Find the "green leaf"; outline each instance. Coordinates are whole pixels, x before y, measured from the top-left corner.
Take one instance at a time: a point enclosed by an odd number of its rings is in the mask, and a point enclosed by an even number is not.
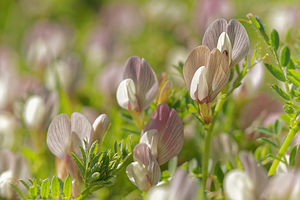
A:
[[[55,176],[54,176],[51,183],[51,193],[53,198],[55,198],[60,195],[60,185],[57,177]]]
[[[294,111],[293,107],[292,107],[288,105],[284,105],[283,107],[284,111],[288,114],[293,114],[294,112]]]
[[[281,65],[283,66],[287,66],[290,60],[290,51],[288,47],[286,46],[282,49],[281,54]]]
[[[288,72],[298,81],[300,81],[300,72],[297,71],[293,69],[289,69]]]
[[[300,82],[293,77],[288,75],[287,74],[287,79],[297,87],[300,87]]]
[[[281,124],[279,120],[276,120],[275,124],[274,125],[274,131],[278,136],[281,132],[282,128]]]
[[[273,30],[271,33],[271,45],[275,48],[273,49],[277,50],[279,46],[279,36],[278,32],[274,29]]]
[[[259,138],[258,140],[268,144],[276,148],[279,148],[279,146],[269,139],[267,138],[261,137],[263,138]]]
[[[68,176],[65,181],[64,183],[64,187],[63,192],[65,197],[71,197],[72,193],[72,181],[70,176]]]
[[[12,184],[10,184],[13,189],[20,195],[21,199],[25,199],[25,197],[22,191],[16,186]],[[0,198],[1,200],[1,196]]]
[[[290,98],[288,94],[283,91],[280,87],[274,84],[272,84],[272,87],[280,96],[286,100],[290,100]]]
[[[297,145],[293,146],[290,152],[289,160],[289,164],[290,166],[294,166],[295,164],[295,158],[296,160],[295,156],[296,158],[297,149]]]
[[[48,179],[47,179],[43,181],[41,187],[41,197],[44,198],[48,198],[50,191],[50,183]]]
[[[270,64],[264,63],[264,64],[268,70],[272,73],[273,76],[279,80],[284,82],[285,81],[285,77],[283,73],[284,72],[282,72],[278,69],[272,65]]]
[[[267,128],[263,127],[257,127],[256,130],[262,133],[269,135],[274,135],[274,132],[271,130]]]
[[[31,188],[29,190],[31,196],[34,197],[38,196],[37,195],[38,190],[37,189],[37,184],[36,179],[33,179],[33,185],[29,187]]]
[[[174,175],[176,170],[177,166],[178,159],[176,155],[175,157],[171,159],[168,163],[168,170],[170,174],[170,175]]]

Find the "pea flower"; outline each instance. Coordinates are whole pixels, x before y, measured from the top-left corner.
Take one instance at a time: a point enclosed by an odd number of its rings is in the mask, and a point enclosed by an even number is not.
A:
[[[146,109],[155,99],[158,92],[158,82],[155,73],[151,67],[144,58],[142,59],[136,56],[133,56],[128,59],[125,65],[125,70],[123,76],[123,81],[121,81],[118,87],[116,97],[119,105],[123,108],[133,111],[140,112]]]
[[[23,189],[25,190],[24,186],[17,180],[20,179],[25,179],[30,178],[31,174],[29,167],[29,166],[26,160],[22,155],[18,154],[16,154],[8,150],[3,150],[1,151],[0,152],[0,197],[3,197],[9,199],[17,199],[17,194],[15,190],[11,187],[11,184],[13,184],[23,191]]]
[[[174,109],[170,109],[167,104],[160,104],[152,116],[151,120],[147,124],[142,131],[141,137],[140,139],[140,143],[144,143],[148,145],[153,155],[157,160],[160,165],[164,164],[173,157],[177,155],[181,150],[184,142],[184,138],[183,125],[181,120],[178,114]]]
[[[230,76],[229,59],[228,54],[222,53],[217,49],[215,47],[212,51],[206,46],[200,46],[193,49],[189,55],[184,65],[183,69],[183,73],[187,89],[189,90],[191,98],[198,101],[200,104],[204,103],[208,103],[214,100],[217,95],[223,88],[227,82]]]
[[[216,20],[212,23],[210,25],[207,29],[203,37],[202,44],[206,46],[211,50],[218,48],[222,53],[226,53],[229,58],[229,63],[231,67],[239,63],[247,54],[249,50],[249,40],[247,32],[242,24],[235,19],[231,19],[228,24],[225,19],[221,18]]]
[[[196,200],[197,198],[197,184],[196,180],[188,176],[188,174],[184,171],[180,169],[177,169],[175,174],[173,178],[168,186],[163,186],[155,187],[149,191],[147,198],[147,200]]]
[[[240,153],[240,159],[245,171],[239,169],[235,169],[229,172],[224,179],[224,190],[227,197],[231,200],[241,200],[239,199],[247,200],[260,199],[264,199],[265,192],[269,181],[268,179],[266,170],[262,167],[257,164],[255,158],[251,156],[244,152]]]
[[[134,184],[141,190],[147,191],[148,190],[159,182],[161,175],[161,171],[158,163],[154,156],[152,155],[151,150],[146,144],[140,143],[134,149],[133,158],[134,156],[134,162],[127,166],[126,172],[128,177],[133,184]]]

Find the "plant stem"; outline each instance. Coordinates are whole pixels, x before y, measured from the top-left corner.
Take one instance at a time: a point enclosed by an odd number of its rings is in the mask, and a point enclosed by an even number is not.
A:
[[[276,170],[281,158],[284,156],[294,137],[299,130],[300,128],[300,123],[298,122],[293,121],[292,124],[296,124],[292,126],[289,132],[287,137],[286,138],[277,155],[277,158],[279,159],[275,159],[272,164],[270,169],[269,170],[268,175],[271,176],[275,174]]]
[[[204,192],[206,188],[206,184],[208,176],[208,163],[210,155],[210,147],[213,129],[217,118],[220,111],[225,101],[227,96],[226,94],[222,94],[219,99],[215,108],[213,118],[211,124],[205,129],[206,131],[204,148],[203,157],[203,165],[202,169],[203,181],[203,190]]]

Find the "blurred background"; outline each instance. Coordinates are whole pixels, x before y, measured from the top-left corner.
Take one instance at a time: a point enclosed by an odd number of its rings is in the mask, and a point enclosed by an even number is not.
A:
[[[190,50],[201,44],[203,34],[208,25],[214,20],[221,17],[228,19],[234,18],[238,19],[245,18],[248,13],[252,13],[261,17],[269,32],[274,28],[278,30],[281,40],[288,44],[292,50],[292,56],[297,61],[300,51],[300,37],[298,29],[300,25],[300,2],[296,0],[191,0],[135,0],[129,1],[98,0],[0,0],[0,149],[9,149],[14,152],[18,152],[26,157],[32,175],[44,179],[55,174],[54,156],[47,150],[45,143],[46,131],[50,121],[58,113],[65,113],[70,114],[75,111],[79,111],[86,115],[92,123],[99,113],[108,113],[112,125],[103,148],[111,147],[114,141],[127,137],[128,133],[122,130],[122,126],[134,129],[123,120],[115,99],[115,91],[122,77],[122,67],[130,56],[135,55],[145,58],[155,71],[158,76],[163,72],[168,72],[168,78],[172,80],[173,86],[184,87],[181,83],[182,79],[174,70],[174,65],[185,61]],[[99,192],[98,197],[105,199],[120,199],[136,189],[128,180],[124,171],[118,179],[117,184],[112,188],[106,188]],[[264,67],[259,65],[247,82],[251,82],[246,94],[259,101],[260,97],[252,92],[269,93],[270,85],[263,85],[265,79],[272,79],[264,71]],[[251,47],[255,48],[258,40],[257,35],[245,22],[241,21],[245,26],[249,35]],[[197,153],[184,147],[181,157],[187,160],[197,157]],[[239,127],[245,129],[250,127],[251,118],[239,123]],[[274,113],[282,112],[280,105],[274,108],[267,108]],[[187,126],[186,135],[196,130]],[[267,107],[270,98],[261,108]],[[252,118],[246,111],[245,117]],[[186,145],[193,143],[187,140]],[[117,193],[112,192],[119,188]]]

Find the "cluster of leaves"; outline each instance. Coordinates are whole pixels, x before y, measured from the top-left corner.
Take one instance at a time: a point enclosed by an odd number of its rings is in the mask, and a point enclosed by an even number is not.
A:
[[[115,142],[114,149],[103,152],[99,152],[99,146],[97,140],[89,147],[88,143],[84,141],[84,147],[80,146],[81,154],[79,157],[74,154],[72,156],[81,174],[83,182],[83,188],[81,194],[75,199],[85,199],[93,192],[103,187],[106,187],[112,185],[118,172],[132,153],[132,146],[130,136],[126,140],[119,143]],[[34,180],[29,179],[27,184],[24,180],[19,180],[26,187],[26,192],[24,193],[17,187],[13,185],[12,186],[18,193],[22,199],[70,199],[72,195],[72,181],[69,175],[64,182],[60,179],[54,176],[50,184],[49,179],[42,180],[32,179]]]

